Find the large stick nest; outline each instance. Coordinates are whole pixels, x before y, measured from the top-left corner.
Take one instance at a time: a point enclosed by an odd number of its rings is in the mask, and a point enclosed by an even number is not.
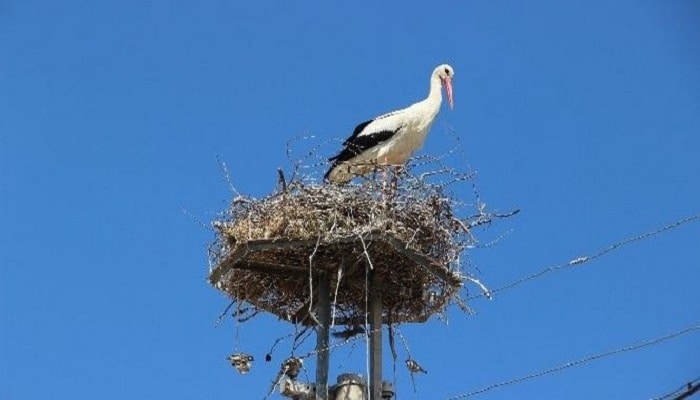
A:
[[[383,296],[383,315],[385,322],[421,322],[442,311],[458,293],[465,276],[460,271],[460,255],[474,241],[468,227],[479,225],[483,214],[467,219],[458,219],[454,213],[456,201],[444,191],[444,185],[428,183],[428,177],[405,174],[390,176],[388,180],[370,179],[342,186],[307,183],[295,180],[273,194],[259,200],[237,195],[230,207],[214,225],[217,234],[212,249],[214,267],[209,276],[210,283],[236,300],[247,303],[296,323],[314,324],[319,279],[329,279],[336,323],[353,325],[365,320],[367,305],[367,277],[370,270],[378,274]]]

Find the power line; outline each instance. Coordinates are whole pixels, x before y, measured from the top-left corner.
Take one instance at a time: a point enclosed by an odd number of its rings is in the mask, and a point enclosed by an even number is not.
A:
[[[686,392],[681,394],[673,400],[682,400],[688,398],[692,395],[696,393],[700,390],[700,385],[695,385],[694,387],[690,384],[688,384],[687,390]]]
[[[700,213],[698,213],[684,218],[651,231],[621,240],[610,245],[588,256],[581,256],[559,264],[545,268],[539,271],[523,277],[505,285],[489,291],[491,294],[513,288],[523,283],[539,278],[548,273],[576,266],[592,261],[624,246],[639,241],[643,240],[667,231],[678,227],[684,224],[700,219]],[[482,293],[468,297],[466,300],[471,300],[486,296]]]
[[[624,347],[601,353],[596,354],[577,360],[568,362],[559,366],[532,373],[516,378],[492,384],[483,388],[448,398],[447,400],[455,400],[470,397],[481,394],[500,387],[509,386],[564,370],[604,358],[628,352],[655,345],[660,343],[700,329],[700,324],[696,325],[690,326],[675,332]]]
[[[687,383],[670,393],[651,399],[652,400],[680,400],[685,399],[696,393],[700,390],[700,377]]]

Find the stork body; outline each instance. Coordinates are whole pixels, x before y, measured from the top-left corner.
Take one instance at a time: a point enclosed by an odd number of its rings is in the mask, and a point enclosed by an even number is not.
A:
[[[343,149],[335,156],[328,160],[334,162],[324,178],[330,182],[340,184],[346,183],[356,176],[367,174],[373,170],[376,165],[402,165],[406,163],[412,154],[422,146],[433,122],[440,109],[442,101],[441,84],[445,89],[451,109],[453,105],[452,86],[453,69],[446,63],[435,68],[431,76],[429,94],[425,99],[406,108],[385,114],[360,124],[355,129],[352,134],[343,144]]]

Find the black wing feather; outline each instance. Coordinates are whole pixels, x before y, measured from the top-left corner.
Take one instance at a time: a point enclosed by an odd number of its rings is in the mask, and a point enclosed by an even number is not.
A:
[[[396,134],[402,128],[400,127],[393,131],[388,130],[376,132],[365,135],[359,135],[368,125],[377,119],[384,118],[392,114],[387,114],[377,118],[363,122],[356,126],[351,136],[343,142],[344,147],[338,154],[328,159],[333,162],[327,173],[325,174],[324,179],[327,179],[333,169],[340,164],[351,159],[366,150],[384,142]]]
[[[345,141],[345,146],[340,153],[333,157],[329,158],[329,161],[334,161],[334,166],[350,159],[360,154],[364,151],[377,145],[391,138],[397,131],[381,131],[368,135],[356,136]]]
[[[359,134],[361,132],[365,129],[365,127],[374,121],[374,119],[372,119],[361,123],[356,126],[352,134],[349,138],[345,140],[343,144],[346,145],[352,142],[354,138],[356,138]]]
[[[382,131],[368,135],[363,135],[355,138],[350,142],[346,141],[346,144],[339,154],[328,159],[333,162],[331,166],[324,176],[324,179],[328,179],[330,174],[333,169],[345,161],[349,160],[363,152],[363,151],[383,142],[395,135],[396,131]]]

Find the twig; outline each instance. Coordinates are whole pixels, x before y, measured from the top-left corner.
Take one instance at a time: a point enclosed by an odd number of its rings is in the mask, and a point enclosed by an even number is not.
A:
[[[302,331],[296,334],[294,340],[294,345],[292,349],[292,356],[296,350],[306,341],[311,334],[312,330],[308,329],[311,327],[307,326],[302,329]]]
[[[319,234],[316,244],[312,253],[309,257],[309,303],[308,312],[309,316],[313,319],[317,326],[321,326],[320,322],[312,311],[313,305],[313,270],[312,272],[313,264],[313,259],[319,247],[321,239],[321,237]]]
[[[235,298],[234,300],[230,302],[228,306],[221,312],[216,321],[214,326],[217,327],[220,323],[226,314],[229,310],[236,302]]]
[[[395,345],[395,331],[393,325],[392,323],[388,324],[388,328],[389,338],[388,337],[391,352],[393,361],[395,363],[398,357],[398,356]]]
[[[253,313],[244,317],[239,318],[238,321],[239,322],[245,322],[251,319],[261,312],[260,311],[259,309],[256,309]]]
[[[464,276],[464,279],[468,280],[477,285],[481,288],[483,295],[489,299],[490,300],[492,300],[492,295],[489,289],[482,283],[477,279],[467,275],[468,276]]]
[[[474,312],[459,295],[460,294],[456,294],[452,299],[462,311],[469,315],[470,315],[474,314]]]
[[[331,328],[335,326],[335,322],[337,303],[337,299],[339,288],[341,281],[343,273],[344,265],[344,259],[339,265],[337,271],[336,284],[332,306]]]
[[[470,227],[467,227],[462,220],[453,216],[450,219],[457,223],[464,232],[469,235],[473,243],[478,243],[478,241],[474,236],[471,231]]]
[[[225,162],[221,161],[221,160],[217,155],[217,161],[219,164],[225,179],[228,184],[231,191],[234,195],[239,196],[240,196],[240,194],[236,189],[232,182],[231,175],[229,171]]]
[[[408,249],[418,233],[419,232],[421,231],[420,228],[416,228],[413,233],[409,241],[406,243],[405,248]]]
[[[282,337],[277,338],[266,355],[266,361],[271,361],[271,356],[278,344],[283,340],[288,338],[295,335],[294,334],[293,332]]]
[[[369,266],[372,271],[374,268],[371,258],[369,254],[363,237],[359,234],[357,234],[357,236],[360,240],[363,248],[363,253],[365,256],[367,260]]]
[[[516,209],[507,213],[483,213],[476,216],[476,220],[469,223],[469,229],[482,225],[491,223],[494,219],[499,218],[507,218],[513,216],[517,214],[522,210]]]
[[[244,203],[251,204],[253,203],[250,199],[240,194],[233,198],[232,204],[240,204]]]
[[[282,193],[286,192],[287,190],[287,183],[285,178],[284,173],[281,167],[278,167],[277,171],[278,173],[278,184],[280,188]]]

